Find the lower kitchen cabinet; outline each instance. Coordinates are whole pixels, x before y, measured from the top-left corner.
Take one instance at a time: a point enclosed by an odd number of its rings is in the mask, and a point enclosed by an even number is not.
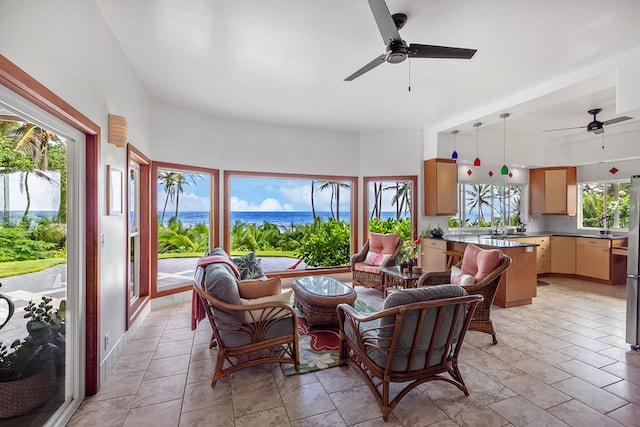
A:
[[[431,271],[445,271],[447,266],[447,241],[439,239],[423,238],[421,241],[422,254],[421,252],[421,265],[424,272]]]
[[[576,237],[560,236],[551,236],[551,272],[561,274],[576,274]]]

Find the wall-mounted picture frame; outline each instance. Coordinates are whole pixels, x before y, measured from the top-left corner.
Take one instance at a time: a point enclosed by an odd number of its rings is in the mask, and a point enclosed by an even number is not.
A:
[[[122,193],[123,177],[123,171],[108,165],[107,166],[107,215],[121,215],[124,213],[123,208],[123,197]]]

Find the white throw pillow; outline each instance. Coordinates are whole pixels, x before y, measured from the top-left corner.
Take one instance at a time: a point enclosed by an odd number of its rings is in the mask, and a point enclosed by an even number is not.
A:
[[[269,315],[270,318],[277,319],[286,317],[291,314],[288,310],[277,308],[271,308],[267,309],[261,309],[246,311],[244,313],[244,319],[245,323],[253,323],[262,318],[264,310],[268,310],[265,315]],[[280,302],[288,304],[290,303],[293,290],[288,291],[277,295],[263,297],[252,299],[248,299],[240,298],[241,304],[244,305],[250,305],[274,302]]]
[[[476,282],[473,276],[468,274],[464,274],[460,268],[454,266],[451,268],[450,283],[455,284],[462,286],[472,285]]]

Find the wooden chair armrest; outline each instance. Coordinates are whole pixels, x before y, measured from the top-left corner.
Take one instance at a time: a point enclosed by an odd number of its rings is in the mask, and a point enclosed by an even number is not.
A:
[[[366,258],[366,256],[369,250],[369,241],[367,241],[361,250],[357,253],[352,255],[350,259],[350,261],[352,269],[353,269],[354,264],[358,262],[363,262]]]
[[[430,286],[443,284],[447,284],[451,282],[450,277],[451,274],[450,271],[444,271],[440,272],[430,272],[423,274],[420,278],[418,282],[418,287],[426,286]]]

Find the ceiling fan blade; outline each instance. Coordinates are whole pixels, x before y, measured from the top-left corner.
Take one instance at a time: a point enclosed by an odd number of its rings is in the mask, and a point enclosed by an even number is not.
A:
[[[586,126],[582,126],[578,127],[572,127],[564,128],[550,129],[544,130],[541,132],[545,132],[560,131],[567,130],[584,129],[588,127]]]
[[[477,51],[476,49],[472,49],[452,47],[417,44],[410,44],[409,49],[409,57],[416,58],[439,58],[462,59],[471,59]]]
[[[629,120],[633,118],[626,116],[622,116],[620,117],[614,118],[603,122],[603,125],[606,126]]]
[[[368,0],[369,5],[385,45],[386,47],[393,40],[401,41],[401,40],[398,30],[394,21],[384,0]]]
[[[351,81],[369,71],[385,62],[385,54],[382,54],[374,59],[370,62],[343,80],[346,81]]]

